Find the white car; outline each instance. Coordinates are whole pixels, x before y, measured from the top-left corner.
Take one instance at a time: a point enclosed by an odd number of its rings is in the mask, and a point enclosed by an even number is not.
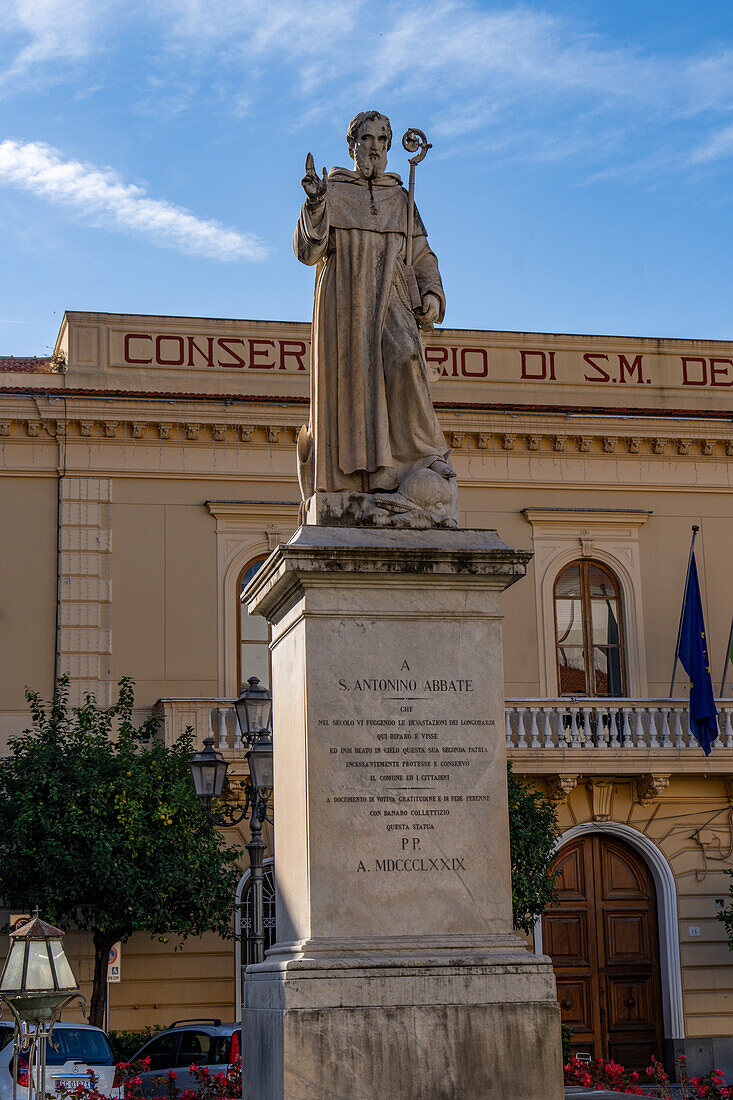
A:
[[[106,1035],[103,1031],[90,1025],[77,1023],[56,1023],[47,1046],[46,1093],[53,1094],[60,1085],[71,1089],[90,1081],[89,1070],[97,1079],[97,1089],[107,1097],[119,1096],[119,1089],[114,1087],[115,1069],[115,1060]],[[0,1021],[0,1100],[11,1100],[13,1085],[13,1024],[7,1021]],[[28,1058],[21,1053],[18,1065],[18,1100],[26,1100],[28,1093]]]

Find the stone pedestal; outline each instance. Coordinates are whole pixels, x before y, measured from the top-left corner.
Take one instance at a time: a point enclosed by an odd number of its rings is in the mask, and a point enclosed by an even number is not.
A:
[[[288,544],[275,550],[246,590],[247,605],[272,623],[276,806],[275,835],[278,941],[262,965],[248,969],[245,985],[244,1042],[245,1096],[253,1100],[361,1100],[387,1096],[402,1100],[481,1100],[484,1096],[520,1100],[560,1100],[563,1094],[558,1009],[550,960],[532,955],[512,932],[504,725],[500,593],[524,574],[529,554],[507,548],[493,531],[388,531],[311,526],[300,528]]]

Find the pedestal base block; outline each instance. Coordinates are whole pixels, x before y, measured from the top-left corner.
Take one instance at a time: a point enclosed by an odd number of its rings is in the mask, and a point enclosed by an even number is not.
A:
[[[262,972],[271,962],[249,971],[246,986],[247,1039],[244,1055],[245,1100],[374,1100],[385,1097],[401,1100],[563,1100],[558,1008],[551,962],[522,951],[498,954],[496,960],[465,964],[455,955],[443,965],[410,963],[392,967],[342,960],[290,962],[280,974]]]

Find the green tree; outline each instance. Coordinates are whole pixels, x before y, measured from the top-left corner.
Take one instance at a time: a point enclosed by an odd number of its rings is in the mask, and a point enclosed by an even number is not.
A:
[[[545,907],[556,901],[555,876],[550,870],[554,855],[554,846],[558,833],[556,808],[538,792],[515,775],[509,762],[508,767],[508,792],[513,914],[514,926],[529,934],[532,930],[535,922]]]
[[[9,754],[0,764],[0,893],[6,906],[28,909],[38,904],[47,920],[92,931],[95,956],[90,1022],[103,1027],[107,996],[106,971],[110,946],[137,932],[185,937],[211,932],[230,937],[234,893],[240,872],[235,862],[240,850],[226,845],[194,795],[188,764],[193,745],[188,732],[169,748],[156,737],[157,720],[151,717],[138,726],[133,723],[134,690],[132,680],[121,679],[117,701],[110,707],[99,706],[90,694],[79,708],[69,708],[67,678],[61,679],[52,704],[44,704],[36,692],[26,691],[34,727],[10,742]]]

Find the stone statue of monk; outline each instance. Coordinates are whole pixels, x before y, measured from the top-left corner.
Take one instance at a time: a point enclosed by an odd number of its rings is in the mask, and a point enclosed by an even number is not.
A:
[[[457,526],[457,489],[450,454],[432,405],[427,368],[418,325],[442,321],[446,303],[438,265],[417,210],[414,219],[412,268],[422,304],[414,311],[406,263],[408,195],[396,174],[385,172],[392,134],[389,118],[373,110],[359,113],[350,123],[346,137],[355,168],[335,167],[319,176],[309,153],[302,185],[306,194],[293,240],[297,259],[316,268],[312,345],[310,425],[301,430],[298,442],[299,472],[307,522],[418,527]]]

